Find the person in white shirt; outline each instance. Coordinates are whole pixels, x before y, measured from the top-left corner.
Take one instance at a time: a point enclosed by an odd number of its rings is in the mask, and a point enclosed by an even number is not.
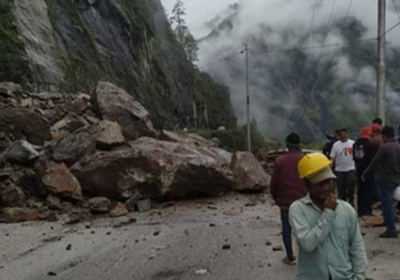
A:
[[[333,162],[334,168],[337,178],[338,189],[338,193],[339,199],[349,202],[350,204],[354,206],[354,197],[356,181],[355,164],[353,157],[353,151],[354,141],[349,139],[347,129],[339,129],[338,134],[340,141],[338,141],[333,145],[331,153],[331,158]]]

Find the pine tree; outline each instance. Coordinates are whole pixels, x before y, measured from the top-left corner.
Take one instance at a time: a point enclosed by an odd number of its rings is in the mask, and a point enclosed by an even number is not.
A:
[[[197,43],[186,24],[185,18],[186,14],[185,8],[183,0],[177,0],[172,11],[172,15],[170,18],[170,22],[173,28],[176,35],[178,41],[184,49],[188,59],[193,63],[198,60],[197,54],[199,47],[198,49]]]
[[[183,1],[181,0],[177,0],[172,11],[172,15],[170,19],[171,25],[174,26],[174,31],[176,35],[179,42],[183,45],[185,40],[185,37],[188,32],[188,27],[186,26],[186,22],[184,17],[186,16],[186,13]]]

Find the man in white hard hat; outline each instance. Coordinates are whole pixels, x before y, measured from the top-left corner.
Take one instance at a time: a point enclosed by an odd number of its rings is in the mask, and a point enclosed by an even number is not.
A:
[[[299,252],[297,280],[323,279],[338,280],[366,280],[367,260],[364,243],[358,222],[357,214],[350,204],[337,198],[335,194],[336,184],[336,177],[330,167],[331,162],[322,154],[316,153],[307,155],[299,162],[298,167],[300,177],[305,179],[309,192],[306,197],[293,203],[290,208],[290,221],[299,246]]]

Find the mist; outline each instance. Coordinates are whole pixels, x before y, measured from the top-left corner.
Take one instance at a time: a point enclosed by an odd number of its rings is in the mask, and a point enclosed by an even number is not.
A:
[[[231,89],[231,100],[240,123],[246,123],[245,92],[245,65],[244,54],[239,54],[245,43],[249,44],[250,52],[250,74],[251,118],[256,120],[261,131],[275,138],[280,138],[289,131],[297,130],[306,137],[322,138],[324,134],[338,127],[347,126],[356,130],[367,124],[374,115],[374,94],[376,82],[375,65],[376,59],[376,41],[358,42],[367,39],[377,37],[377,0],[354,1],[348,0],[254,0],[238,2],[238,6],[228,5],[204,22],[190,21],[190,27],[199,41],[200,48],[198,65],[201,70],[208,72],[216,79]],[[392,120],[400,121],[396,116],[400,111],[397,106],[400,105],[398,89],[393,89],[389,79],[387,90],[388,115]],[[400,16],[392,2],[388,0],[387,29],[399,22]],[[387,34],[388,48],[395,49],[400,46],[400,26]],[[208,6],[204,6],[202,16],[203,20]],[[344,45],[325,47],[319,47],[338,43]],[[395,0],[396,6],[400,9],[400,0]],[[310,25],[314,9],[315,9],[311,30]],[[293,48],[296,52],[283,52]],[[344,116],[350,110],[352,115]],[[192,11],[188,9],[188,19]],[[192,4],[197,1],[188,1]]]

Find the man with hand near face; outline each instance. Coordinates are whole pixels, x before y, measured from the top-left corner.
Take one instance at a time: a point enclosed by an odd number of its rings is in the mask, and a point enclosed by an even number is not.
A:
[[[305,156],[297,165],[300,177],[305,179],[309,192],[306,197],[295,202],[291,205],[289,214],[290,222],[299,246],[298,269],[296,279],[301,280],[317,279],[322,280],[362,280],[366,279],[367,260],[364,243],[359,226],[356,212],[350,204],[337,198],[335,194],[336,184],[336,177],[330,168],[331,162],[323,154],[316,153]]]

